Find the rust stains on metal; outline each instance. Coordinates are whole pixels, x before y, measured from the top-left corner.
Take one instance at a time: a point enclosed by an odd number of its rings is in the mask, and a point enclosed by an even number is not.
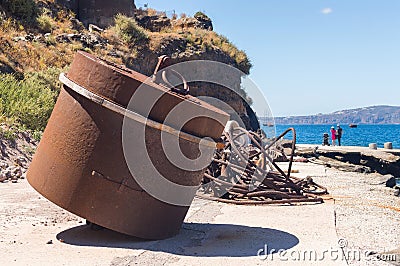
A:
[[[132,120],[131,132],[145,128],[145,140],[148,154],[157,170],[170,181],[180,185],[198,186],[206,169],[187,171],[173,165],[164,153],[161,141],[161,132],[167,128],[170,132],[183,131],[179,135],[182,152],[193,157],[199,156],[199,138],[206,137],[217,139],[226,125],[208,117],[218,117],[221,122],[229,119],[227,114],[198,100],[190,101],[190,96],[179,95],[151,81],[144,75],[104,61],[82,52],[78,52],[67,75],[63,81],[66,85],[62,89],[39,146],[27,174],[28,181],[37,191],[59,206],[98,225],[123,233],[146,239],[163,239],[177,234],[188,210],[189,206],[178,206],[166,203],[148,194],[138,183],[128,167],[123,151],[122,134],[124,115],[116,110],[128,107],[129,100],[139,87],[150,94],[155,91],[163,94],[145,120]],[[164,127],[159,123],[163,123],[169,111],[182,102],[192,111],[200,114],[196,121],[187,123],[180,130],[178,118]],[[138,105],[127,111],[140,117],[143,106]],[[140,158],[144,154],[136,154]]]

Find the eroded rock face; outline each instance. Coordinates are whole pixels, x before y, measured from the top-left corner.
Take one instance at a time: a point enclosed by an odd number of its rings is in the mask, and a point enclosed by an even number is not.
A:
[[[197,27],[201,27],[200,28],[212,31],[213,29],[213,27],[211,19],[203,13],[199,12],[197,12],[194,16],[194,17],[199,23],[198,22]]]
[[[141,49],[136,58],[127,58],[124,63],[130,68],[148,76],[152,75],[158,61],[158,56],[163,55],[171,56],[171,64],[195,60],[207,60],[221,62],[234,67],[238,68],[234,59],[220,50],[211,48],[206,49],[188,44],[187,40],[183,38],[164,38],[159,40],[159,44],[155,51],[151,51],[147,49]],[[218,99],[228,104],[240,117],[247,129],[256,130],[259,128],[258,120],[254,113],[241,96],[241,80],[242,76],[239,73],[236,77],[228,76],[223,80],[223,84],[228,84],[230,89],[220,85],[203,82],[195,82],[190,84],[190,94],[196,97],[204,96]],[[211,103],[231,114],[233,110],[227,110],[222,107],[215,104]],[[201,69],[196,69],[196,71],[204,71]],[[234,118],[233,114],[230,118]]]
[[[172,26],[176,29],[180,30],[184,30],[190,28],[196,28],[208,30],[212,31],[213,27],[212,23],[210,19],[206,19],[202,17],[197,18],[195,17],[184,17],[186,18],[182,18],[175,20],[172,21]]]
[[[86,27],[90,24],[94,24],[104,28],[109,26],[113,23],[115,15],[119,13],[129,16],[133,16],[135,8],[134,0],[116,0],[112,1],[106,0],[57,0],[58,3],[72,10],[77,16],[77,17]]]
[[[14,73],[15,71],[12,67],[7,64],[2,62],[1,60],[0,62],[0,74],[3,73],[7,74]]]
[[[170,27],[171,25],[171,20],[167,17],[164,15],[148,15],[143,12],[144,13],[140,13],[136,12],[135,19],[140,26],[153,32],[160,32],[163,28]]]
[[[203,13],[198,12],[192,17],[188,17],[177,19],[170,19],[160,11],[153,14],[149,14],[148,10],[135,9],[134,1],[130,0],[118,0],[114,1],[98,0],[56,0],[61,4],[69,8],[76,13],[78,20],[73,22],[73,27],[78,29],[80,26],[79,21],[81,21],[87,28],[89,24],[94,24],[102,28],[105,28],[113,23],[113,17],[119,13],[134,17],[138,24],[149,31],[156,32],[160,32],[164,28],[174,28],[182,31],[193,28],[212,31],[213,27],[211,19]],[[171,57],[173,63],[195,60],[208,60],[220,62],[227,64],[239,69],[248,74],[249,70],[241,68],[231,56],[217,48],[207,47],[190,43],[184,38],[176,37],[167,37],[155,34],[152,38],[153,45],[157,47],[139,47],[137,53],[134,58],[128,56],[122,55],[123,60],[127,67],[151,77],[158,60],[158,56],[165,55]],[[194,96],[204,96],[216,98],[228,104],[238,115],[245,124],[246,129],[258,130],[259,126],[258,120],[251,108],[240,95],[244,95],[240,86],[241,82],[241,74],[236,77],[227,77],[229,86],[232,90],[226,88],[215,84],[197,82],[189,85],[191,88],[190,93]],[[81,36],[75,35],[73,36],[63,35],[58,38],[63,42],[67,42],[72,38],[78,40],[82,40]],[[93,46],[103,44],[100,38]],[[117,52],[115,51],[111,56],[118,56]],[[229,113],[233,113],[231,110],[225,110]]]
[[[179,30],[185,30],[191,28],[202,29],[212,31],[213,27],[211,19],[202,13],[198,14],[196,13],[194,17],[188,17],[177,19],[170,20],[165,14],[161,12],[158,14],[153,15],[149,15],[147,11],[139,9],[135,11],[135,19],[140,26],[153,32],[160,32],[163,28],[172,27]]]

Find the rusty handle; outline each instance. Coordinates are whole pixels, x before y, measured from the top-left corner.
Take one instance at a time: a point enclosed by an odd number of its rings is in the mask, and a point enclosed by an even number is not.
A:
[[[165,69],[162,73],[162,78],[163,80],[171,89],[173,91],[180,94],[187,95],[189,92],[189,87],[186,80],[185,79],[180,73],[173,69],[168,69],[169,72],[175,76],[182,80],[183,88],[184,89],[181,89],[177,87],[172,85],[167,78],[166,72]]]
[[[171,91],[175,92],[179,94],[186,95],[189,93],[189,87],[185,78],[177,71],[173,69],[168,69],[161,72],[161,76],[162,80],[171,90]],[[157,73],[161,71],[163,69],[169,66],[171,62],[169,57],[165,55],[163,55],[158,58],[158,62],[155,68],[154,72],[152,76],[152,82],[156,82],[157,77]],[[182,80],[183,88],[183,89],[178,88],[178,87],[171,84],[167,77],[167,71],[179,79]]]

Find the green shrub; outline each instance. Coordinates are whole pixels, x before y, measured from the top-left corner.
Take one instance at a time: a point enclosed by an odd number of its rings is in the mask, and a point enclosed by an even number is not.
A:
[[[4,7],[6,11],[7,11],[12,14],[12,15],[24,20],[31,21],[37,16],[38,9],[36,4],[35,1],[31,0],[0,0],[0,5]]]
[[[14,141],[16,138],[16,132],[12,129],[4,129],[0,127],[0,138],[2,138],[10,141]]]
[[[53,21],[51,17],[47,15],[43,14],[36,19],[36,20],[38,27],[42,32],[46,33],[51,32],[54,26],[53,25]]]
[[[148,41],[148,37],[144,29],[138,25],[134,19],[130,17],[125,16],[121,14],[117,14],[115,18],[115,31],[119,37],[120,38],[125,42],[129,44],[135,45],[136,44],[140,44]]]
[[[199,11],[194,14],[194,18],[202,20],[207,20],[211,21],[211,20],[207,15],[200,11]]]
[[[45,40],[45,44],[48,46],[55,46],[57,43],[56,39],[54,35],[52,35],[48,36]]]
[[[27,74],[24,79],[20,80],[11,74],[0,74],[0,115],[14,119],[20,125],[34,131],[40,131],[44,129],[52,111],[58,94],[58,91],[52,88],[52,82],[49,82],[43,78],[43,74]]]
[[[60,90],[62,85],[60,81],[59,80],[59,76],[61,72],[66,72],[66,69],[61,69],[53,67],[51,67],[43,71],[37,72],[30,72],[25,74],[26,79],[33,80],[35,80],[40,83],[42,87],[47,87],[58,94]]]

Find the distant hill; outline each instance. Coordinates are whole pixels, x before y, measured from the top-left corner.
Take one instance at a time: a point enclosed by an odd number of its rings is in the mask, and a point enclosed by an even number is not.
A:
[[[278,124],[352,124],[400,124],[400,106],[385,106],[373,106],[361,108],[338,111],[333,113],[327,114],[321,114],[306,116],[300,116],[278,117],[275,118],[275,123]]]

